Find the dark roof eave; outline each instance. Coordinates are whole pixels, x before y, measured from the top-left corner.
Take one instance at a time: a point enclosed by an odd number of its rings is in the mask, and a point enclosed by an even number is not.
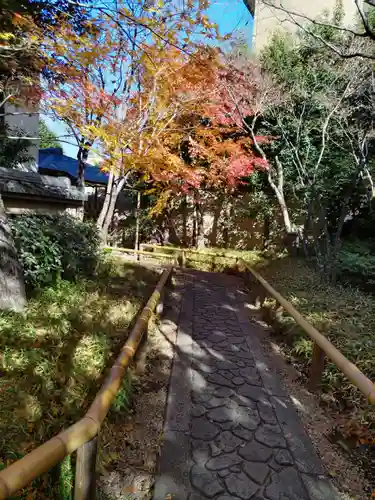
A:
[[[5,199],[21,199],[27,201],[37,201],[39,200],[44,202],[48,202],[60,204],[79,205],[83,202],[87,200],[87,197],[83,198],[72,198],[54,197],[39,195],[35,195],[6,191],[7,192],[2,191],[1,196]]]

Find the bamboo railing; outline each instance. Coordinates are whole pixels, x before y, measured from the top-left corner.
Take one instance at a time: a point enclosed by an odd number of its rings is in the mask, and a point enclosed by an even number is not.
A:
[[[174,254],[170,254],[170,255],[162,253],[152,252],[141,250],[131,249],[120,247],[113,247],[107,246],[102,249],[106,251],[112,251],[110,252],[116,251],[121,253],[125,253],[132,254],[136,256],[146,256],[158,259],[173,259],[174,262],[176,262],[176,257]]]
[[[279,315],[282,309],[290,315],[296,322],[314,342],[310,371],[310,376],[309,385],[310,389],[315,390],[320,384],[325,365],[325,358],[328,357],[342,372],[350,381],[355,386],[362,392],[370,404],[375,404],[375,384],[369,379],[352,363],[323,335],[309,323],[301,314],[254,269],[243,259],[235,256],[228,256],[221,254],[210,252],[201,252],[198,250],[184,249],[172,247],[165,247],[171,249],[172,253],[168,255],[158,252],[141,250],[140,253],[150,256],[167,256],[171,258],[179,256],[182,267],[186,266],[186,257],[189,253],[194,255],[199,254],[206,257],[233,259],[236,265],[240,263],[251,273],[262,286],[276,301],[276,308]],[[160,246],[144,244],[142,248],[160,249]],[[118,249],[121,251],[125,249]]]
[[[294,308],[292,304],[288,301],[278,292],[254,269],[245,261],[240,259],[245,267],[256,279],[262,286],[276,301],[276,307],[280,313],[281,306],[307,334],[314,342],[310,371],[310,388],[315,389],[321,380],[324,367],[325,356],[327,356],[336,366],[350,381],[355,386],[360,390],[370,404],[375,404],[375,384],[369,379],[352,363],[323,335],[316,329]]]
[[[5,499],[27,485],[33,480],[59,463],[67,456],[78,450],[77,455],[74,500],[91,500],[95,498],[95,467],[98,441],[97,437],[101,426],[121,385],[122,380],[140,344],[142,338],[146,331],[150,318],[160,299],[164,287],[172,272],[173,268],[171,267],[162,273],[158,283],[137,321],[121,351],[93,402],[83,418],[48,441],[9,466],[0,472],[0,500]]]
[[[225,255],[225,250],[223,253],[211,252],[203,252],[198,250],[190,249],[186,249],[175,247],[163,247],[159,245],[145,244],[141,244],[140,247],[143,255],[148,255],[152,256],[161,255],[166,256],[171,258],[175,257],[176,261],[180,263],[182,267],[186,267],[187,256],[194,255],[200,255],[201,257],[205,257],[212,258],[214,264],[217,259],[224,259],[228,260],[232,259],[237,264],[239,260],[242,260],[237,256]],[[168,250],[168,253],[154,252],[155,249],[159,250],[164,248]],[[189,261],[198,261],[203,263],[207,263],[199,259],[195,259],[189,256]],[[153,251],[147,251],[146,248],[151,248]]]
[[[119,389],[123,377],[137,350],[150,318],[158,303],[164,286],[174,269],[171,267],[162,273],[160,280],[135,325],[128,339],[99,392],[88,411],[82,419],[73,425],[0,472],[0,500],[5,499],[57,464],[67,456],[77,450],[77,456],[74,500],[91,500],[95,498],[95,467],[98,442],[97,438],[101,426]],[[369,379],[352,363],[323,335],[317,330],[279,293],[254,269],[245,261],[238,257],[230,256],[238,263],[242,263],[247,270],[276,301],[278,309],[283,308],[309,336],[314,342],[310,379],[310,386],[315,389],[320,381],[324,366],[324,360],[326,355],[366,397],[370,404],[375,404],[375,384]],[[107,247],[108,249],[161,258],[176,258],[175,254],[170,255],[140,250]],[[177,249],[183,257],[190,250]],[[206,256],[221,257],[217,254],[200,253]],[[184,266],[184,257],[181,262]]]

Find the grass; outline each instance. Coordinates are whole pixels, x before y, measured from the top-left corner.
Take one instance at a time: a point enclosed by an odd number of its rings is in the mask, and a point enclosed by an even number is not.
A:
[[[330,284],[303,260],[286,258],[261,264],[260,273],[278,291],[315,327],[322,333],[352,362],[371,380],[375,380],[375,297],[367,294],[355,288],[345,287],[339,284]],[[361,394],[336,367],[333,363],[327,362],[323,377],[323,389],[332,397],[336,409],[346,410],[346,417],[350,420],[350,414],[365,429],[374,430],[375,422],[375,410],[369,407]],[[298,364],[299,368],[307,378],[313,343],[290,316],[283,315],[276,328],[282,333],[281,340],[290,359]]]
[[[95,279],[72,283],[61,281],[54,287],[46,289],[37,297],[30,300],[27,310],[22,314],[0,313],[0,405],[1,409],[0,430],[0,468],[5,466],[53,436],[62,429],[80,418],[99,389],[103,373],[120,347],[126,340],[129,326],[140,307],[148,297],[157,281],[159,275],[154,271],[129,263],[115,263],[107,258]],[[53,489],[53,473],[37,480],[37,484],[14,498],[57,498],[57,494]],[[70,481],[69,465],[64,462],[61,467],[64,484]],[[122,391],[116,404],[120,408],[124,406],[126,398]],[[65,492],[62,497],[60,487],[60,498],[69,498]]]

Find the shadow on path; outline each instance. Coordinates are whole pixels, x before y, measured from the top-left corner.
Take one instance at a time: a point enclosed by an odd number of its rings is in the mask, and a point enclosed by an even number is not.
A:
[[[325,476],[323,468],[291,402],[284,392],[277,377],[262,354],[256,329],[260,328],[249,321],[246,310],[247,294],[240,279],[225,275],[186,270],[175,272],[177,297],[181,297],[180,303],[173,308],[174,315],[162,322],[161,329],[169,339],[171,329],[178,327],[164,428],[164,439],[153,500],[175,499],[180,500],[216,499],[223,500],[232,498],[249,499],[329,500],[339,498],[338,494]]]

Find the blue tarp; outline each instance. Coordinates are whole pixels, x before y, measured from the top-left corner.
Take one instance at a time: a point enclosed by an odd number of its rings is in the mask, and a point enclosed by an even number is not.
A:
[[[46,148],[39,150],[39,172],[43,173],[48,170],[68,174],[73,180],[77,181],[78,160],[67,156],[63,154],[60,148]],[[100,171],[99,167],[95,167],[91,165],[87,165],[85,172],[85,182],[89,184],[107,184],[108,180],[108,174]]]

